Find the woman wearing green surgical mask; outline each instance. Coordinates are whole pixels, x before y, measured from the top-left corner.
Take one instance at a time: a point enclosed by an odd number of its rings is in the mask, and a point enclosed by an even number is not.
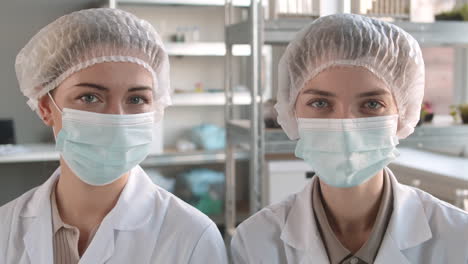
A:
[[[297,141],[296,156],[308,163],[317,176],[299,193],[293,195],[281,203],[267,207],[244,222],[238,228],[231,245],[234,263],[348,263],[352,264],[387,263],[468,263],[468,214],[419,190],[399,184],[387,165],[398,156],[397,144],[399,140],[411,134],[419,119],[419,113],[424,91],[424,65],[420,47],[411,36],[396,26],[369,18],[356,15],[343,14],[319,18],[300,32],[289,45],[279,64],[278,120],[289,137]]]
[[[92,9],[77,12],[61,17],[37,33],[17,56],[16,69],[21,90],[29,99],[28,104],[54,132],[57,150],[61,153],[60,166],[47,182],[0,208],[0,263],[40,263],[44,264],[101,263],[227,263],[224,243],[215,224],[207,217],[171,194],[154,185],[139,165],[149,153],[155,124],[162,119],[165,107],[170,104],[169,73],[168,56],[158,34],[149,23],[121,10],[111,9]]]

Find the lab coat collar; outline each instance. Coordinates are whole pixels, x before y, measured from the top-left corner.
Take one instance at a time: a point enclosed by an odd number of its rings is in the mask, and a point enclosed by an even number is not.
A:
[[[409,263],[402,251],[419,245],[432,238],[432,233],[422,204],[418,195],[415,190],[409,187],[398,183],[392,172],[387,167],[385,169],[391,179],[394,201],[394,209],[388,227],[378,254],[376,259],[376,263],[386,264],[401,263]],[[311,205],[312,193],[312,187],[317,178],[314,177],[301,192],[297,194],[296,198],[290,212],[287,216],[286,222],[281,235],[281,239],[287,244],[296,249],[304,252],[304,254],[313,254],[315,260],[322,260],[318,263],[328,263],[328,258],[321,237],[317,228],[313,210]]]
[[[90,245],[79,263],[96,263],[97,258],[103,262],[113,255],[114,247],[114,229],[121,230],[134,230],[148,223],[154,212],[154,206],[156,197],[155,192],[156,187],[139,165],[132,170],[127,183],[123,190],[115,207],[111,211],[103,220],[99,229]],[[35,191],[32,197],[27,204],[24,211],[21,215],[24,221],[32,221],[29,229],[23,238],[28,255],[30,259],[35,260],[39,263],[53,263],[52,234],[52,221],[50,199],[50,194],[55,183],[60,174],[60,168],[58,168],[48,180]],[[50,246],[40,247],[37,246],[37,241],[41,241],[41,244]]]
[[[21,215],[23,221],[31,221],[31,224],[23,239],[26,251],[30,259],[38,263],[53,263],[52,234],[52,222],[50,198],[50,194],[60,173],[60,169],[57,169],[49,179],[44,184],[37,188],[30,200],[26,203],[26,207]],[[51,245],[49,246],[41,247],[37,245],[38,241],[44,245]]]
[[[423,205],[419,196],[413,188],[399,183],[389,168],[384,168],[390,177],[394,195],[394,206],[392,215],[386,232],[398,249],[403,250],[417,246],[432,238],[432,234]]]
[[[156,195],[156,187],[140,166],[136,166],[131,172],[128,181],[121,194],[115,207],[106,217],[113,221],[110,221],[115,229],[122,230],[134,230],[147,223],[151,218],[154,212],[152,207],[155,203]],[[50,215],[50,194],[55,183],[60,174],[60,168],[58,168],[48,180],[37,189],[21,215],[23,217],[36,217],[46,215]]]
[[[321,263],[328,263],[328,257],[320,236],[317,226],[312,207],[312,186],[317,179],[315,176],[301,192],[297,194],[292,207],[287,217],[285,225],[281,234],[281,238],[284,242],[297,250],[301,251],[306,255],[313,255],[314,262]]]
[[[157,196],[157,188],[140,166],[136,166],[131,172],[131,174],[125,187],[121,194],[117,204],[107,217],[111,223],[112,222],[115,229],[129,231],[137,229],[148,223],[155,211],[154,205],[155,207]]]

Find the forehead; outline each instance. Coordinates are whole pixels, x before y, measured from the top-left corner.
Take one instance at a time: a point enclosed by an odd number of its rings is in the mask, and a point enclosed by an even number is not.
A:
[[[70,76],[71,79],[93,79],[98,80],[103,82],[130,83],[147,83],[152,82],[152,74],[147,70],[143,67],[135,63],[127,62],[105,62],[103,63],[99,63],[92,66],[86,68]]]
[[[329,68],[321,72],[306,83],[303,90],[304,91],[311,88],[333,92],[333,91],[347,94],[352,93],[357,93],[372,90],[383,90],[390,91],[389,87],[385,83],[384,81],[371,71],[364,67],[356,66],[348,66],[342,65]]]
[[[57,90],[67,90],[61,87],[73,87],[81,83],[89,83],[102,86],[115,91],[121,90],[123,91],[135,87],[149,87],[155,90],[153,78],[151,73],[143,67],[137,64],[128,62],[107,62],[103,63],[99,63],[79,71],[71,75],[63,82],[59,85]]]

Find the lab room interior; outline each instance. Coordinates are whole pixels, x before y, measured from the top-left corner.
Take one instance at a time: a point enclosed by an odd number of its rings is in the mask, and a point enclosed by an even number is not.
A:
[[[339,263],[429,263],[468,264],[468,0],[21,0],[0,2],[0,159],[0,264],[33,263]]]

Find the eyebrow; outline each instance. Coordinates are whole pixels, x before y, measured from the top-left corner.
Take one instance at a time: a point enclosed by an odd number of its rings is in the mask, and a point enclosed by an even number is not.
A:
[[[365,97],[369,97],[383,95],[387,95],[391,94],[386,90],[380,89],[372,91],[362,93],[357,96],[361,98]]]
[[[87,87],[96,89],[102,91],[108,92],[111,90],[108,88],[97,84],[89,83],[80,83],[74,86],[84,87]],[[129,92],[132,92],[146,90],[152,90],[152,88],[147,86],[136,86],[138,87],[133,87],[128,89]]]
[[[87,87],[96,89],[101,91],[105,91],[108,92],[109,90],[109,89],[103,86],[91,83],[78,83],[80,84],[76,84],[75,86],[82,87]]]
[[[323,96],[332,97],[336,97],[336,94],[326,91],[315,89],[308,89],[302,93],[309,94],[313,94]]]
[[[382,89],[378,89],[378,90],[371,91],[362,93],[360,93],[357,97],[361,98],[368,97],[383,95],[389,95],[390,93],[386,90]],[[313,89],[308,89],[302,93],[309,94],[311,94],[323,96],[332,97],[336,97],[336,94],[326,91],[315,89],[311,88]]]
[[[140,91],[148,90],[152,91],[153,89],[151,87],[145,86],[137,86],[139,87],[135,87],[128,89],[129,92]]]

